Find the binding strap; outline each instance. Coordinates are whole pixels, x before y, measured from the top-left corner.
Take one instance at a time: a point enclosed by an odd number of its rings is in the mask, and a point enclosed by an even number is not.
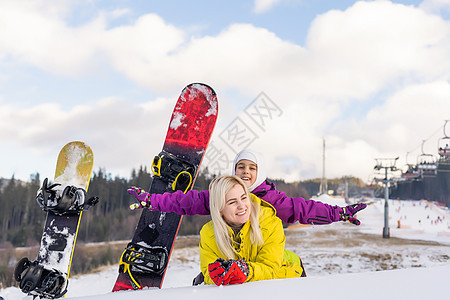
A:
[[[132,285],[133,289],[140,289],[142,288],[138,281],[136,280],[132,274],[130,264],[127,263],[123,261],[123,258],[128,249],[128,247],[122,254],[120,259],[119,268],[119,272],[128,274],[132,282]]]

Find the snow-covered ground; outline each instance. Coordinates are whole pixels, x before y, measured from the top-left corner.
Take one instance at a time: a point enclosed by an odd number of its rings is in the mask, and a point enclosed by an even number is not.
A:
[[[199,273],[199,259],[197,247],[178,249],[174,250],[162,290],[152,289],[139,291],[110,293],[117,276],[117,266],[108,267],[100,272],[71,278],[66,298],[93,299],[126,299],[130,297],[134,299],[178,299],[182,297],[201,299],[227,299],[251,297],[270,299],[277,297],[298,297],[298,299],[430,299],[434,297],[445,299],[450,296],[450,289],[447,285],[448,277],[450,273],[450,215],[449,211],[426,201],[389,201],[390,229],[390,239],[381,238],[384,224],[384,199],[372,200],[370,206],[359,214],[362,225],[358,227],[347,223],[338,223],[322,226],[293,226],[286,230],[287,241],[286,247],[301,255],[308,277],[304,278],[264,281],[224,287],[206,286],[191,287],[192,279]],[[8,288],[0,291],[0,296],[7,300],[28,299],[18,288]],[[343,199],[321,196],[316,200],[336,205],[345,206]]]

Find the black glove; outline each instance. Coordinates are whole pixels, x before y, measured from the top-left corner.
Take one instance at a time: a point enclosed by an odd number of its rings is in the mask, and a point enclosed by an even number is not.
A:
[[[356,225],[360,225],[360,221],[356,218],[355,214],[361,210],[366,208],[368,206],[364,203],[359,203],[351,205],[345,207],[341,207],[340,216],[340,221],[347,221]]]

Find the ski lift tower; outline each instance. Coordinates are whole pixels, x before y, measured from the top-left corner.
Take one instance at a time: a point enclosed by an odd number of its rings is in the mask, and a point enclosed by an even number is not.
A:
[[[327,181],[325,174],[325,138],[323,138],[323,149],[322,162],[323,164],[322,177],[319,189],[319,195],[326,194],[328,194],[328,190]]]
[[[392,172],[397,171],[396,165],[397,160],[400,158],[398,157],[395,158],[380,158],[376,159],[376,164],[374,168],[375,170],[379,171],[383,168],[385,172],[385,176],[383,180],[384,185],[385,189],[385,198],[384,215],[384,219],[383,238],[390,238],[389,221],[389,206],[388,202],[389,196],[389,183],[393,181],[387,177],[390,170]]]

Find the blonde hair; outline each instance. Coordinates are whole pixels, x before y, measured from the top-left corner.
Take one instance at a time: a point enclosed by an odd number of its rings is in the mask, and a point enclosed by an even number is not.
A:
[[[225,255],[224,259],[236,259],[237,254],[232,244],[233,242],[229,234],[229,229],[227,224],[221,215],[221,211],[224,209],[226,201],[225,196],[228,191],[238,184],[243,188],[247,196],[251,199],[247,189],[243,181],[239,177],[226,175],[228,176],[221,176],[216,178],[210,183],[209,190],[210,211],[214,229],[216,243],[221,253]],[[249,221],[250,223],[250,239],[252,244],[261,245],[264,243],[262,233],[259,224],[259,218],[261,213],[261,209],[260,205],[251,200],[251,208]]]

